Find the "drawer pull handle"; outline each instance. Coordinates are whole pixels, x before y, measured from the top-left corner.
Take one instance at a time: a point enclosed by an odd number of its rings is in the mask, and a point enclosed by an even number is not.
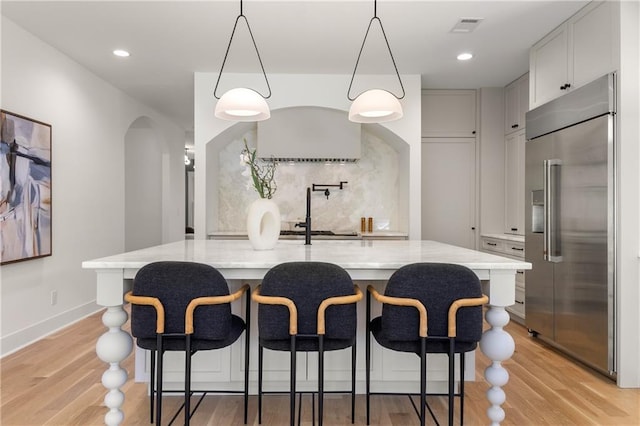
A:
[[[485,244],[492,246],[497,246],[497,245],[496,243],[488,242]]]
[[[512,247],[511,249],[513,250],[520,251],[524,251],[524,248]]]
[[[514,301],[518,304],[524,305],[524,302],[522,301],[516,300]]]
[[[517,271],[517,274],[524,274],[524,271]]]
[[[511,228],[511,231],[518,231],[518,228]]]

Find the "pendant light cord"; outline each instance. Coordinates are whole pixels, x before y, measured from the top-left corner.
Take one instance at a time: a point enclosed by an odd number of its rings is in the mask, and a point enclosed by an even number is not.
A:
[[[382,22],[377,16],[377,0],[374,0],[374,15],[370,21],[358,55],[357,59],[351,79],[348,91],[347,96],[350,101],[354,101],[358,96],[351,98],[351,91],[353,83],[358,67],[359,63],[369,32],[374,21],[376,21],[379,23],[388,51],[390,56],[402,91],[402,95],[398,96],[392,93],[396,98],[401,99],[405,98],[405,92],[403,84],[399,73],[385,32],[383,27]]]
[[[214,96],[217,100],[221,97],[217,95],[217,91],[221,76],[222,76],[223,72],[231,46],[236,29],[239,21],[243,19],[246,24],[248,30],[263,74],[268,90],[268,95],[263,95],[259,92],[255,91],[258,93],[264,98],[266,99],[270,98],[271,94],[271,89],[267,77],[256,43],[249,24],[247,19],[243,13],[243,2],[244,1],[240,0],[240,13],[236,19],[229,42],[225,54],[221,68],[217,80],[216,85],[214,89]]]

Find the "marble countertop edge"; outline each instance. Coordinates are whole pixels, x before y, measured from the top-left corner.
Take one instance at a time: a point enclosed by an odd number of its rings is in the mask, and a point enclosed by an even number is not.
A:
[[[273,250],[253,250],[247,240],[186,240],[81,262],[84,269],[136,269],[155,261],[191,261],[209,264],[217,268],[234,269],[259,269],[270,268],[278,264],[291,261],[323,261],[337,264],[347,269],[394,269],[410,263],[425,262],[438,262],[460,264],[473,269],[531,269],[531,263],[440,243],[433,241],[405,240],[376,240],[372,241],[354,240],[312,241],[312,245],[306,246],[297,240],[279,241]]]

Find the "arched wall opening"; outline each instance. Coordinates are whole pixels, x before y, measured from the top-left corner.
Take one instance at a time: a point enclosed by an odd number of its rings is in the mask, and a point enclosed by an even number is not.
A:
[[[152,119],[142,116],[132,122],[125,135],[125,251],[129,251],[157,245],[163,242],[164,229],[163,215],[167,198],[164,192],[168,190],[165,181],[168,175],[168,166],[169,154],[166,140],[162,135],[157,124]]]
[[[374,217],[374,229],[409,232],[409,144],[394,132],[378,124],[363,124],[361,135],[362,156],[359,161],[352,163],[333,163],[279,162],[276,172],[277,189],[274,199],[279,205],[283,229],[293,228],[294,224],[304,220],[306,188],[314,184],[333,184],[343,181],[348,181],[343,190],[333,189],[328,199],[320,192],[312,193],[312,225],[314,230],[360,231],[360,217]],[[257,123],[237,123],[226,129],[206,143],[206,207],[206,219],[207,233],[224,231],[239,232],[246,230],[246,214],[250,203],[258,197],[240,157],[246,139],[249,148],[254,149],[257,145]],[[339,117],[346,120],[347,112],[333,108],[334,111],[340,111]],[[287,108],[319,108],[300,106]]]

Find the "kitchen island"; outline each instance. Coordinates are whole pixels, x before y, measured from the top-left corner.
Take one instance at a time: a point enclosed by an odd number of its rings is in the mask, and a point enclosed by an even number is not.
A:
[[[490,405],[487,413],[492,424],[499,424],[506,416],[501,406],[507,398],[502,388],[508,381],[508,373],[500,363],[512,357],[515,347],[512,337],[502,328],[510,321],[505,308],[515,303],[515,271],[532,268],[529,263],[431,241],[378,241],[366,240],[344,241],[312,241],[312,245],[306,246],[297,241],[279,241],[274,250],[254,251],[248,241],[204,240],[187,240],[83,262],[83,268],[96,270],[97,276],[97,303],[107,308],[103,316],[103,323],[109,329],[97,340],[96,349],[98,357],[109,365],[102,378],[102,383],[108,390],[104,404],[110,409],[105,416],[105,424],[112,425],[121,424],[125,416],[121,409],[125,397],[120,388],[127,382],[127,373],[119,364],[132,352],[133,344],[131,336],[121,328],[129,318],[123,306],[123,294],[129,290],[136,272],[146,264],[156,261],[192,261],[208,264],[218,269],[229,282],[232,291],[243,282],[250,282],[254,288],[270,268],[280,263],[291,261],[318,261],[334,263],[346,269],[355,282],[373,283],[381,289],[394,271],[405,265],[418,262],[440,262],[464,265],[472,269],[483,282],[483,290],[489,297],[489,306],[485,317],[490,327],[483,335],[480,345],[481,350],[492,362],[485,371],[485,377],[490,387],[486,394]],[[239,356],[242,342],[237,342],[228,352],[216,355],[217,370],[211,371],[209,360],[201,373],[204,382],[233,388],[235,379],[241,376]],[[385,390],[400,389],[416,381],[415,370],[404,368],[406,361],[400,360],[403,370],[391,371],[385,370],[384,357],[373,353],[373,377]],[[278,367],[278,357],[274,357],[272,375],[265,374],[265,382],[278,388],[278,381],[288,382],[288,370]],[[340,358],[333,361],[327,359],[326,366],[338,366],[326,375],[327,389],[340,387]],[[314,360],[310,353],[301,364],[309,381],[313,380]],[[364,317],[360,303],[358,340],[364,340]],[[255,325],[252,329],[252,345],[258,340]],[[257,351],[251,349],[251,355],[255,361]],[[438,373],[429,375],[438,381]],[[239,303],[233,310],[242,309]],[[359,363],[358,375],[363,372]],[[272,361],[265,358],[265,366]],[[280,365],[289,365],[285,359]],[[194,374],[198,375],[196,362]]]

